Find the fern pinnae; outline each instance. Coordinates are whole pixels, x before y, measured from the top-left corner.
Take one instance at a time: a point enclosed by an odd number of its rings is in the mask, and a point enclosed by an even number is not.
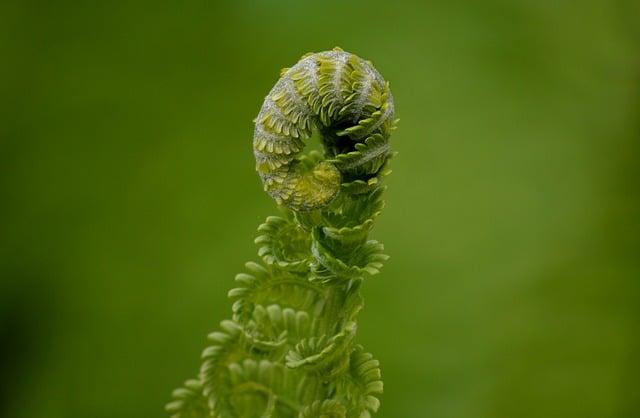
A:
[[[254,418],[263,417],[286,418],[367,418],[378,410],[383,387],[378,361],[356,344],[357,316],[363,305],[360,289],[364,281],[377,274],[386,260],[382,244],[369,238],[369,233],[383,207],[384,177],[390,173],[389,161],[393,155],[388,140],[395,126],[393,98],[388,84],[370,62],[337,48],[333,50],[304,55],[298,63],[281,71],[281,76],[265,99],[256,119],[253,143],[256,169],[265,189],[281,207],[284,216],[270,216],[259,227],[255,241],[261,261],[246,263],[246,271],[236,276],[237,287],[228,292],[232,301],[232,319],[221,322],[220,329],[208,335],[210,346],[203,351],[200,375],[173,393],[174,401],[166,406],[173,418]],[[304,152],[305,144],[316,133],[320,138],[325,152]]]

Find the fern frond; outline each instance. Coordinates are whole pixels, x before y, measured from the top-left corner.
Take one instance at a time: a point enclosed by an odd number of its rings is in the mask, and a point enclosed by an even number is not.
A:
[[[333,399],[320,401],[315,401],[310,405],[304,408],[300,413],[299,418],[346,418],[346,408],[341,403]]]
[[[256,168],[265,189],[285,212],[284,216],[270,216],[259,227],[255,241],[261,262],[246,262],[245,271],[235,276],[237,286],[227,293],[232,301],[232,319],[220,322],[220,329],[208,335],[209,346],[203,351],[199,377],[173,392],[173,400],[165,407],[174,418],[368,418],[379,409],[382,383],[378,361],[356,344],[357,316],[364,304],[360,289],[365,281],[378,273],[387,259],[382,244],[368,237],[384,206],[384,179],[390,172],[389,161],[394,155],[388,138],[396,125],[393,100],[388,84],[370,62],[337,48],[331,51],[308,54],[292,67],[284,68],[256,118],[253,143]],[[325,152],[304,152],[306,140],[317,133]]]
[[[381,379],[381,373],[378,360],[374,359],[370,353],[366,353],[361,346],[357,346],[355,350],[351,355],[349,372],[345,375],[343,380],[338,385],[339,391],[346,394],[350,406],[349,416],[358,417],[369,417],[379,409],[380,402],[377,396],[383,394],[383,383]]]
[[[289,270],[296,272],[306,269],[309,259],[311,255],[309,249],[310,244],[308,235],[299,225],[292,221],[280,217],[270,216],[265,222],[258,227],[258,231],[262,234],[257,237],[254,242],[259,245],[258,255],[260,255],[267,264],[275,264],[282,269]]]
[[[165,409],[171,414],[171,418],[203,418],[211,416],[206,397],[204,397],[202,383],[200,380],[191,379],[185,382],[184,386],[173,391],[172,396],[174,400],[166,405]]]
[[[356,328],[355,322],[349,322],[340,332],[330,338],[326,335],[304,339],[295,346],[295,348],[288,353],[286,359],[286,365],[291,368],[295,368],[302,367],[308,370],[315,371],[324,370],[325,381],[334,374],[330,369],[337,362],[344,361],[344,350],[355,336]]]
[[[346,281],[358,278],[361,279],[378,274],[383,264],[389,257],[383,253],[384,248],[382,244],[374,240],[370,240],[358,247],[358,250],[344,256],[344,258],[339,258],[328,246],[323,243],[324,237],[318,228],[313,231],[312,251],[314,258],[310,265],[313,274],[310,279],[312,282],[319,281],[323,283],[331,283],[337,281]]]
[[[366,138],[363,143],[356,143],[354,146],[355,150],[344,154],[337,155],[332,161],[340,171],[349,175],[360,175],[370,173],[375,173],[385,162],[390,151],[390,146],[387,139],[383,135],[378,133]]]
[[[308,281],[306,276],[286,270],[281,270],[275,267],[266,268],[256,263],[251,262],[246,264],[249,273],[239,273],[235,279],[241,286],[229,291],[228,296],[235,301],[232,307],[235,319],[244,323],[250,316],[257,304],[265,305],[274,304],[280,304],[294,309],[308,311],[322,309],[325,291],[320,287]]]

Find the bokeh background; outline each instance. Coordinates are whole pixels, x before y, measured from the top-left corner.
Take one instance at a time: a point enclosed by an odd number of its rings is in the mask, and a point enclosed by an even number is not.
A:
[[[0,395],[0,416],[11,418],[161,417],[172,388],[196,374],[206,334],[231,313],[226,293],[244,262],[256,258],[253,240],[256,226],[276,209],[256,177],[251,149],[252,121],[282,67],[292,65],[303,53],[340,47],[372,60],[392,86],[401,123],[392,144],[399,153],[388,181],[388,205],[374,232],[392,257],[382,273],[364,286],[367,306],[360,316],[359,340],[382,361],[385,392],[379,418],[640,417],[640,290],[640,165],[640,14],[634,1],[597,0],[587,1],[301,1],[255,0],[176,2],[10,1],[0,4]]]

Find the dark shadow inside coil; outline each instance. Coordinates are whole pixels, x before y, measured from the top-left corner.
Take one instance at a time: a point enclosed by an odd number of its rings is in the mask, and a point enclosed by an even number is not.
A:
[[[352,121],[348,120],[344,120],[330,127],[317,127],[313,129],[312,134],[309,138],[305,140],[305,148],[298,158],[303,164],[306,170],[311,170],[315,164],[323,160],[333,160],[337,155],[349,153],[356,150],[355,145],[360,142],[352,139],[346,135],[340,136],[336,134],[353,125]],[[358,174],[346,172],[342,172],[342,182],[350,182],[356,180],[367,180],[377,175],[377,173],[363,174]]]
[[[356,142],[347,136],[339,136],[336,134],[353,125],[352,121],[347,120],[337,122],[333,125],[331,127],[323,128],[320,132],[325,153],[328,159],[340,154],[345,154],[354,151]]]

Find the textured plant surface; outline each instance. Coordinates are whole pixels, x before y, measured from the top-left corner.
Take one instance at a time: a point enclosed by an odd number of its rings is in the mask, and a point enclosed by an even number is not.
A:
[[[395,125],[393,101],[388,84],[368,61],[336,48],[332,51],[308,54],[292,67],[283,69],[280,78],[266,98],[255,122],[254,149],[257,170],[267,192],[282,206],[283,217],[269,217],[258,229],[259,235],[255,240],[262,263],[246,263],[246,272],[236,275],[238,287],[228,292],[233,301],[233,319],[222,321],[220,329],[207,337],[212,344],[204,350],[199,377],[176,390],[167,409],[175,418],[198,417],[234,418],[265,417],[368,417],[378,409],[383,386],[378,361],[354,341],[357,315],[364,304],[359,290],[364,280],[378,273],[386,256],[380,243],[367,237],[383,206],[381,179],[391,171],[387,168],[391,154],[389,138]],[[324,152],[303,153],[305,142],[314,137],[320,138]]]

